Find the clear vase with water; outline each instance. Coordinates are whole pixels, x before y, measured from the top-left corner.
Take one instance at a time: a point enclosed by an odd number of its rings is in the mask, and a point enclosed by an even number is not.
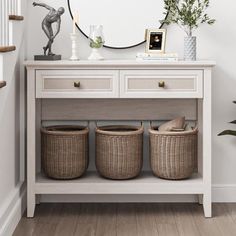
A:
[[[102,60],[104,59],[102,55],[100,54],[100,50],[103,46],[105,41],[104,42],[103,27],[102,25],[91,25],[90,27],[89,44],[92,50],[92,51],[88,59],[91,60]]]

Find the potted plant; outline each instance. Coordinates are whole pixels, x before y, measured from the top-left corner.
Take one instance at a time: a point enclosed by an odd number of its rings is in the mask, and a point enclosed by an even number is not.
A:
[[[168,25],[172,23],[179,25],[186,33],[187,35],[184,40],[184,60],[196,60],[196,37],[193,36],[193,31],[198,28],[200,24],[206,23],[210,25],[215,24],[215,19],[211,19],[206,12],[209,6],[209,0],[164,0],[165,7],[166,13],[164,14],[168,14],[167,18],[161,21],[161,23],[165,23]]]
[[[224,131],[217,135],[220,135],[218,136],[229,135],[236,136],[236,131],[232,130],[226,130]],[[236,120],[229,123],[236,124]],[[236,104],[236,101],[233,102]]]

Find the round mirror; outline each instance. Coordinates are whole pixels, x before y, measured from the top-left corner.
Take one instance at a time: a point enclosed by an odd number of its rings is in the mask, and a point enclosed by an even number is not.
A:
[[[68,0],[69,9],[72,17],[75,12],[78,12],[79,16],[77,26],[82,33],[88,38],[90,25],[103,25],[103,29],[105,40],[105,47],[114,48],[128,48],[140,45],[145,41],[145,29],[152,28],[161,28],[162,25],[158,22],[166,16],[163,15],[164,7],[164,0],[89,0]]]

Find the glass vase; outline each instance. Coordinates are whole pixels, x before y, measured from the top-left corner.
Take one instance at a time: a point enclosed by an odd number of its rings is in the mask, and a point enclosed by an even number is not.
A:
[[[92,50],[90,55],[88,59],[91,60],[102,60],[104,59],[102,55],[100,53],[100,49],[104,44],[103,27],[104,26],[98,25],[91,25],[90,28],[89,42],[90,47]]]

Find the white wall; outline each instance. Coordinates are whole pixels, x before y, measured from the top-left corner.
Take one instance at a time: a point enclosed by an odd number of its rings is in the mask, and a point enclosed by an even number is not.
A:
[[[14,63],[17,54],[15,52],[4,55],[4,78],[7,82],[7,86],[0,90],[0,235],[7,236],[14,228],[21,216],[22,211],[24,211],[22,199],[25,191],[23,183],[24,177],[24,173],[20,172],[24,169],[21,169],[24,157],[22,154],[22,144],[21,140],[22,136],[21,123],[21,114],[20,110],[21,104],[21,96],[23,91],[20,89],[21,85],[20,71],[22,66],[21,54],[16,60],[16,67]]]
[[[24,212],[26,199],[25,198],[26,189],[24,183],[24,167],[23,169],[25,155],[24,152],[24,110],[22,109],[24,104],[24,68],[22,64],[24,60],[25,51],[24,50],[23,36],[24,28],[24,22],[11,22],[10,27],[14,33],[12,40],[17,49],[15,51],[3,54],[0,54],[0,79],[7,81],[7,86],[0,90],[0,236],[11,236],[14,229],[21,218],[22,213]],[[22,3],[22,11],[26,6]]]
[[[235,59],[236,45],[236,30],[234,25],[236,2],[232,0],[225,1],[211,0],[211,8],[209,12],[212,17],[216,18],[217,22],[214,26],[203,26],[195,32],[198,38],[198,59],[209,59],[216,60],[218,66],[214,69],[213,90],[213,183],[215,184],[214,195],[221,194],[220,190],[223,187],[224,192],[230,189],[236,193],[236,171],[235,172],[236,162],[236,139],[232,137],[217,137],[217,133],[226,128],[234,127],[226,123],[236,118],[236,105],[232,105],[232,100],[236,100],[236,63]],[[28,1],[29,18],[27,43],[28,47],[27,52],[28,59],[32,59],[34,54],[39,54],[43,45],[45,44],[46,39],[40,27],[42,19],[47,12],[41,8],[32,8],[32,0]],[[71,45],[69,35],[72,30],[72,20],[70,18],[66,0],[43,0],[56,8],[62,6],[66,8],[66,12],[62,19],[62,23],[61,32],[55,42],[54,49],[56,53],[62,54],[63,58],[69,58]],[[178,52],[181,58],[183,54],[183,41],[184,33],[176,26],[168,26],[167,43],[167,51],[172,52]],[[106,58],[134,58],[137,52],[143,52],[144,46],[139,47],[127,50],[119,50],[103,49],[103,53]],[[81,59],[86,59],[90,52],[87,39],[81,35],[80,40],[80,53]],[[222,196],[227,200],[236,200],[236,195],[232,196]],[[214,200],[222,200],[221,196],[214,196]]]

